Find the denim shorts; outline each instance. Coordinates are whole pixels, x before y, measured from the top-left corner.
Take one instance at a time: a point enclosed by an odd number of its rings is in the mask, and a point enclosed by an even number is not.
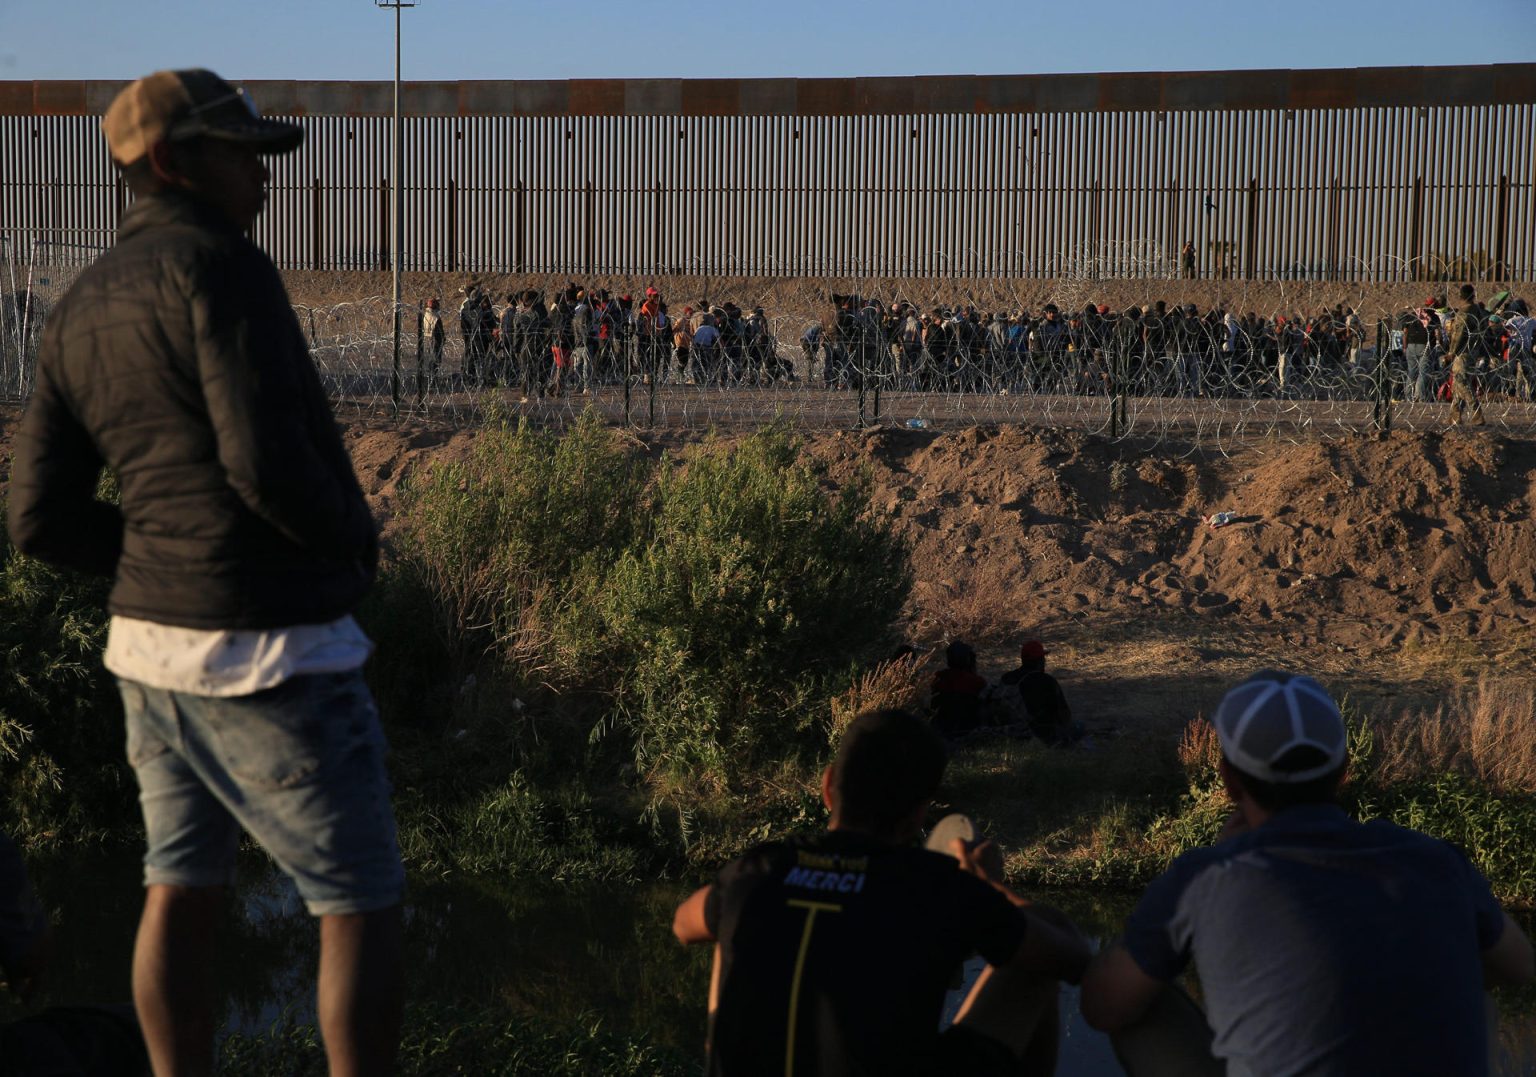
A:
[[[384,762],[386,744],[373,701],[360,670],[295,676],[273,688],[240,697],[217,698],[157,689],[120,677],[118,682],[125,708],[128,758],[136,774],[146,832],[145,885],[230,886],[241,828],[247,831],[293,880],[311,915],[364,913],[393,906],[402,900],[403,873]]]

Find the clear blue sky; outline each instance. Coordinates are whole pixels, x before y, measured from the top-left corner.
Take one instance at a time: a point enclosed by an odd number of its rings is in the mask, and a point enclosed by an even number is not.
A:
[[[1536,61],[1536,0],[1104,0],[1042,4],[1031,0],[889,1],[867,4],[785,0],[739,4],[685,0],[663,3],[498,3],[491,0],[425,0],[404,12],[404,78],[438,80],[511,78],[840,76],[1468,64]],[[163,67],[208,66],[233,79],[386,79],[391,76],[393,15],[364,0],[0,0],[0,79],[131,78]]]

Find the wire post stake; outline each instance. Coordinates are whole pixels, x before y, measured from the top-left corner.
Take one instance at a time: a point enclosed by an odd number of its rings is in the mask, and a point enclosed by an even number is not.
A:
[[[391,398],[394,411],[398,413],[400,407],[401,371],[401,244],[403,229],[401,191],[403,169],[400,100],[401,70],[401,9],[417,5],[405,0],[375,0],[376,7],[395,10],[394,44],[393,113],[391,199],[391,239],[393,354],[391,385]]]

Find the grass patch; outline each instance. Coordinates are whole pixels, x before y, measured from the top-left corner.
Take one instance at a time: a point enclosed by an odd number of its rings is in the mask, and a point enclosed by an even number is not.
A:
[[[1188,723],[1177,741],[1165,731],[1152,730],[1104,741],[1092,749],[1064,751],[1030,743],[995,742],[966,748],[952,764],[940,807],[978,814],[1011,851],[1006,865],[1015,884],[1028,887],[1079,886],[1137,889],[1161,872],[1181,853],[1214,841],[1231,807],[1215,772],[1220,747],[1210,724],[1199,718]],[[1367,714],[1345,702],[1350,734],[1348,775],[1340,797],[1344,809],[1361,819],[1381,818],[1434,835],[1458,846],[1489,880],[1501,902],[1524,909],[1536,906],[1536,705],[1521,683],[1485,680],[1429,711]]]
[[[403,1074],[470,1075],[477,1077],[690,1077],[703,1071],[696,1057],[657,1047],[644,1038],[618,1035],[605,1030],[596,1014],[584,1022],[567,1022],[469,1007],[427,1006],[408,1009],[396,1071]],[[262,1036],[234,1035],[225,1041],[220,1055],[220,1072],[231,1077],[269,1077],[273,1074],[324,1077],[327,1071],[323,1047],[313,1025],[283,1025]]]
[[[732,444],[711,440],[673,458],[652,459],[589,414],[563,435],[492,419],[466,461],[431,469],[410,485],[402,501],[400,556],[360,616],[379,645],[373,681],[396,751],[404,840],[416,863],[445,869],[518,871],[574,877],[629,877],[712,849],[740,847],[774,818],[797,822],[808,815],[806,785],[826,755],[833,700],[846,693],[856,673],[889,646],[911,586],[906,547],[870,509],[866,486],[854,481],[833,489],[787,426],[773,426]]]

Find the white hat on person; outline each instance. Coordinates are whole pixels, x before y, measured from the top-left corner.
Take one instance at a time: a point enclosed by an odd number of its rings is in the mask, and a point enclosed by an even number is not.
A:
[[[1240,772],[1264,782],[1291,784],[1315,780],[1337,770],[1347,760],[1347,731],[1339,708],[1323,686],[1311,677],[1264,669],[1227,692],[1218,707],[1213,720],[1225,759]]]

